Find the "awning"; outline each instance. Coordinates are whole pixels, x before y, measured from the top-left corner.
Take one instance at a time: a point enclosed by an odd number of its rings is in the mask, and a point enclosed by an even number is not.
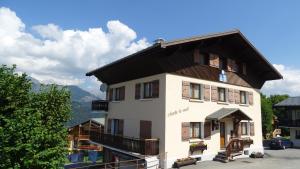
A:
[[[213,113],[207,116],[206,119],[215,120],[220,120],[226,117],[235,117],[241,120],[252,120],[249,116],[239,109],[237,108],[222,108]]]

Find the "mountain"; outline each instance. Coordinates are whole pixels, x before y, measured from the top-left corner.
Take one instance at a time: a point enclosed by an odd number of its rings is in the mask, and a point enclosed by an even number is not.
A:
[[[91,108],[91,104],[92,100],[97,100],[101,99],[77,86],[73,85],[65,85],[67,86],[58,85],[61,87],[65,87],[70,91],[71,95],[71,100],[72,106],[71,104],[72,111],[71,120],[67,122],[66,126],[72,126],[86,121],[92,118],[94,119],[96,118],[99,119],[97,120],[102,122],[106,114],[105,112],[92,112]],[[39,92],[40,89],[42,84],[36,79],[32,78],[33,77],[28,77],[28,79],[30,79],[32,83],[32,91],[35,92]],[[102,120],[98,120],[100,119],[102,119]]]

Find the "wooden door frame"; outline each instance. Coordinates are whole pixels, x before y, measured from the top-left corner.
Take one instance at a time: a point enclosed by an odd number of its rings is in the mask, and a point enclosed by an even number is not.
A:
[[[221,149],[226,147],[226,129],[225,124],[226,126],[225,122],[220,122],[220,147]],[[221,139],[223,135],[224,139],[224,143],[223,146],[221,141],[223,140]],[[223,131],[222,129],[223,126]]]

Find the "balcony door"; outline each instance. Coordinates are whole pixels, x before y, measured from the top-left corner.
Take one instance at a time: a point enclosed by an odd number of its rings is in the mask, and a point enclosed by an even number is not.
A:
[[[141,120],[140,123],[140,138],[145,139],[149,139],[153,136],[151,135],[152,129],[151,131],[152,127],[152,122],[150,121]]]

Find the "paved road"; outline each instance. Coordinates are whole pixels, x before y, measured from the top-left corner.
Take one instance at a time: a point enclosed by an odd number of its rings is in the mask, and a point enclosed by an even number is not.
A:
[[[212,169],[300,169],[300,149],[287,149],[285,150],[265,150],[265,157],[261,159],[254,159],[250,158],[238,159],[235,161],[227,163],[223,163],[212,161],[207,161],[199,163],[196,165],[192,165],[184,167],[181,168],[184,169],[199,169],[203,168]]]

